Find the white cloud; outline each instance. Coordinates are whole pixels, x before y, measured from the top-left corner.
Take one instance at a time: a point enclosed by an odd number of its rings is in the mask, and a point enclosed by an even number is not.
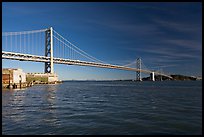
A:
[[[151,20],[159,26],[165,27],[169,29],[172,29],[179,32],[188,33],[196,33],[200,31],[201,33],[201,30],[200,25],[197,25],[194,23],[183,21],[177,21],[167,20],[155,18],[154,18]]]

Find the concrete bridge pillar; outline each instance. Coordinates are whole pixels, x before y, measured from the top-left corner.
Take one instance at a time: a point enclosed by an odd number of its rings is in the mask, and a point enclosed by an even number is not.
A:
[[[150,72],[150,77],[151,81],[155,81],[155,76],[153,71],[151,74]]]

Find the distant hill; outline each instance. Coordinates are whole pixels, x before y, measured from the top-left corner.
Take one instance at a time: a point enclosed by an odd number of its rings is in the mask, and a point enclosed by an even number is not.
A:
[[[181,75],[171,75],[171,78],[172,76],[174,80],[196,80],[196,78],[194,77]]]
[[[197,80],[197,78],[189,76],[179,75],[170,75],[173,79],[174,80],[182,80],[180,81],[189,80]],[[169,77],[162,76],[161,78],[161,75],[155,75],[155,81],[160,81],[162,78],[163,82],[165,80],[173,80],[168,78]],[[150,81],[151,80],[150,77],[146,77],[141,79],[144,81]]]

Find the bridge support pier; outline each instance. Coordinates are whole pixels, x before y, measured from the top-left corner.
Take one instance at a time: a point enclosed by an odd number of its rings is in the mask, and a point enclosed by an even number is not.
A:
[[[53,29],[52,27],[50,28],[47,30],[46,29],[45,36],[45,55],[46,57],[50,57],[50,62],[45,62],[45,73],[49,73],[53,74],[54,73],[53,62]]]
[[[155,81],[155,76],[153,71],[151,74],[150,72],[150,79],[151,81]]]

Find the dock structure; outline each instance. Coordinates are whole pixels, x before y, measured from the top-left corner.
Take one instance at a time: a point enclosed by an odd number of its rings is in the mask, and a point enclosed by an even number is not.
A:
[[[53,73],[26,73],[21,69],[7,68],[3,68],[2,71],[2,88],[11,88],[9,89],[23,88],[32,86],[36,84],[54,84],[61,83],[61,82],[58,78],[57,74]]]
[[[2,87],[5,88],[22,88],[27,86],[26,77],[26,73],[21,69],[4,68],[3,68],[2,71]]]

